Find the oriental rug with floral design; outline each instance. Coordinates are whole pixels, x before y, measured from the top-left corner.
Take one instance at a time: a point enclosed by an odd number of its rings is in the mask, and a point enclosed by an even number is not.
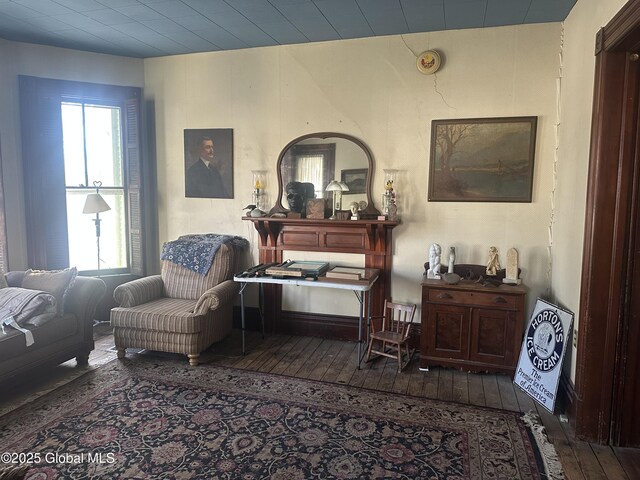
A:
[[[0,443],[5,451],[19,453],[32,464],[26,478],[54,478],[77,479],[95,478],[274,479],[376,478],[441,479],[544,479],[531,434],[518,413],[449,403],[294,378],[208,365],[193,368],[175,362],[138,358],[134,361],[114,361],[0,418]]]

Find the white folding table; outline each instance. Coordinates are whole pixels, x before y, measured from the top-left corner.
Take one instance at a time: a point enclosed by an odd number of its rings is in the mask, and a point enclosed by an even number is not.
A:
[[[368,346],[368,340],[371,306],[371,288],[378,278],[380,273],[379,269],[365,269],[365,278],[358,280],[350,280],[321,276],[316,279],[310,278],[256,276],[246,277],[234,276],[233,280],[240,283],[240,289],[242,332],[242,353],[245,354],[245,320],[244,291],[247,285],[251,283],[260,284],[260,289],[265,284],[291,285],[308,287],[341,289],[353,291],[359,303],[358,340],[357,348],[358,352],[357,365],[359,370],[363,355],[363,343],[364,302],[366,296],[367,304],[367,325],[364,331],[364,335],[367,340],[364,346]],[[263,332],[264,336],[264,319],[261,319]]]

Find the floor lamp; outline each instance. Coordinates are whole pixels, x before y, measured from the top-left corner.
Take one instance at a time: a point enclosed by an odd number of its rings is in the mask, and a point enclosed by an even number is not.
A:
[[[97,255],[98,265],[98,277],[100,274],[100,224],[101,220],[99,216],[100,213],[111,209],[99,192],[102,182],[98,181],[94,181],[93,183],[96,189],[96,193],[91,193],[87,195],[83,210],[83,214],[96,214],[94,219],[96,230]]]

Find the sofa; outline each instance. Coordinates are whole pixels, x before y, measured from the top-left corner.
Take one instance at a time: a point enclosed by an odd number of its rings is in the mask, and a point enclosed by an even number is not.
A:
[[[34,343],[27,347],[26,334],[10,326],[4,326],[4,333],[0,330],[0,383],[37,367],[57,365],[75,357],[78,365],[87,365],[90,351],[94,350],[93,331],[93,319],[96,306],[106,292],[106,285],[99,278],[74,276],[64,293],[64,298],[56,299],[54,312],[46,315],[37,315],[19,322],[20,327],[30,331]],[[23,271],[12,271],[5,275],[8,287],[22,287],[28,290],[28,285],[24,281],[25,277],[30,275]],[[49,293],[46,287],[37,289]],[[42,281],[46,277],[40,277],[38,281]]]

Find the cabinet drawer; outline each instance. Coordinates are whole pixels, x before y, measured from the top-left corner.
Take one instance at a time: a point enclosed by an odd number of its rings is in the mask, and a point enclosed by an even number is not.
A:
[[[428,295],[428,302],[461,305],[468,305],[483,306],[506,309],[517,309],[517,296],[511,295],[504,295],[497,291],[494,293],[463,291],[446,290],[434,289],[430,289]]]

